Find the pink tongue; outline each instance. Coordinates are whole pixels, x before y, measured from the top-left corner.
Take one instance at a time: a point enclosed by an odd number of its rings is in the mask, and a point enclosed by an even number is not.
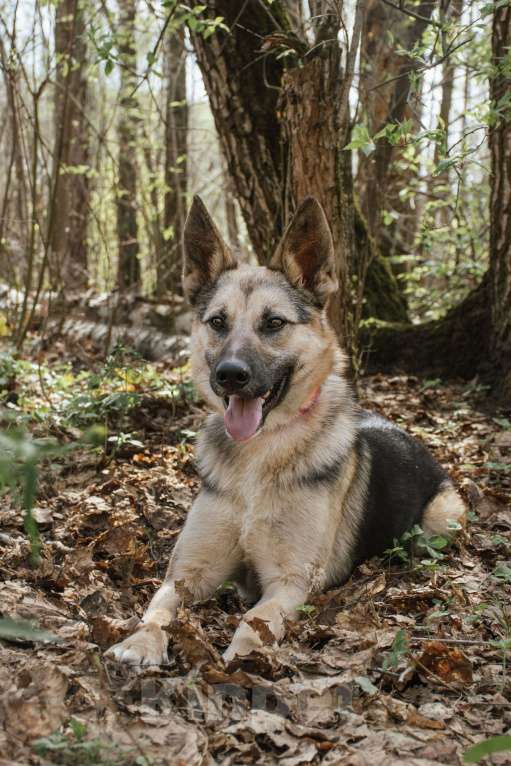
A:
[[[263,402],[262,398],[247,399],[246,400],[234,395],[229,397],[229,404],[224,416],[224,421],[227,432],[235,441],[244,441],[250,439],[256,432],[262,418],[262,406]]]

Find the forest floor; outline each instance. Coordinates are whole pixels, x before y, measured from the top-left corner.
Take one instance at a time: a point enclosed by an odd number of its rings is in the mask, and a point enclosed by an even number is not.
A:
[[[145,364],[120,351],[103,364],[87,349],[54,344],[52,349],[16,360],[5,353],[0,364],[0,427],[19,445],[10,478],[30,481],[26,468],[39,459],[39,486],[34,512],[41,534],[40,564],[30,566],[30,546],[14,491],[0,498],[0,616],[32,623],[21,627],[3,620],[0,647],[0,764],[102,764],[195,766],[201,764],[344,764],[352,766],[459,764],[467,748],[488,737],[511,732],[511,681],[508,667],[511,651],[511,421],[492,407],[482,386],[403,377],[369,377],[360,382],[361,403],[390,417],[424,440],[451,474],[471,506],[469,529],[449,549],[438,539],[413,560],[400,541],[391,556],[361,564],[347,584],[311,600],[289,624],[287,638],[279,649],[266,648],[235,666],[225,667],[220,658],[239,620],[243,608],[228,582],[209,602],[182,607],[170,631],[169,665],[137,671],[104,659],[103,650],[128,633],[160,581],[198,484],[193,465],[193,437],[205,413],[192,396],[185,369]],[[58,442],[30,441],[16,427],[22,422],[35,439],[51,437]],[[511,763],[511,754],[501,753],[485,763]]]

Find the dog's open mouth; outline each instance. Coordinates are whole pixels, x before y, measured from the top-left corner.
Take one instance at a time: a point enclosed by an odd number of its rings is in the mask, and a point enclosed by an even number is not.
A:
[[[290,374],[289,370],[275,385],[261,396],[252,398],[245,398],[235,395],[223,398],[226,409],[224,417],[225,426],[228,433],[235,441],[246,441],[254,436],[263,424],[266,417],[273,408],[280,404],[287,392],[290,379]]]

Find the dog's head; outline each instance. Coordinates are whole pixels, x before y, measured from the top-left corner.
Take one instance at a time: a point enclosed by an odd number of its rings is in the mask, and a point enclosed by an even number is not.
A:
[[[301,204],[287,229],[268,267],[239,265],[222,238],[200,199],[195,197],[184,229],[185,259],[183,277],[184,292],[195,311],[191,346],[194,383],[214,409],[223,414],[227,433],[237,441],[246,441],[263,428],[282,426],[309,409],[325,379],[331,371],[336,347],[335,337],[326,320],[325,307],[329,297],[337,288],[331,233],[322,208],[316,200],[308,198]]]

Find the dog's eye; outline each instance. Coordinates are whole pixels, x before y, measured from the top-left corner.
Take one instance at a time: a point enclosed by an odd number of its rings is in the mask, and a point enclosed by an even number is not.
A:
[[[265,325],[265,329],[272,331],[276,331],[281,329],[286,324],[285,320],[279,317],[271,317],[267,319]]]
[[[211,317],[208,321],[209,325],[215,330],[221,330],[225,328],[225,320],[222,316],[218,315]]]

